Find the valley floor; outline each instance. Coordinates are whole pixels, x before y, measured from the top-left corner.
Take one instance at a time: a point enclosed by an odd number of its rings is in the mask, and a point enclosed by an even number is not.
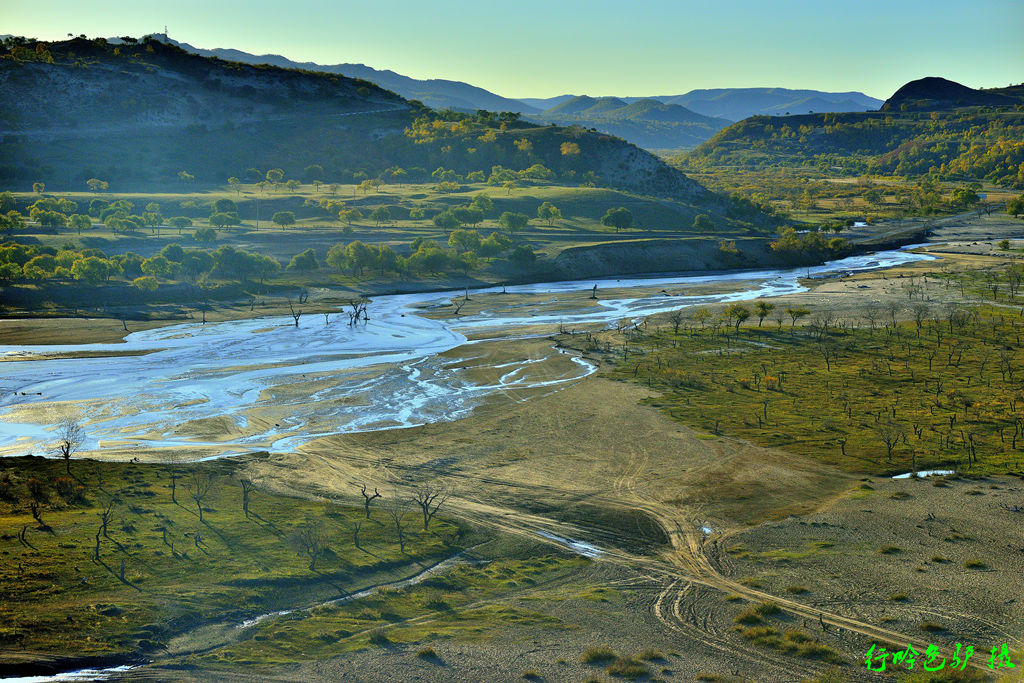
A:
[[[792,453],[687,427],[645,401],[656,394],[638,383],[614,380],[599,372],[558,391],[509,391],[491,398],[461,420],[404,429],[337,435],[308,442],[295,452],[232,458],[231,465],[273,496],[360,502],[358,483],[405,491],[442,476],[454,486],[443,513],[495,542],[473,548],[468,566],[381,599],[400,605],[372,633],[351,628],[356,609],[330,608],[266,622],[245,639],[153,656],[154,662],[125,675],[132,680],[308,680],[401,681],[615,680],[618,675],[668,681],[898,680],[899,666],[878,674],[867,672],[862,662],[873,642],[895,651],[911,645],[921,654],[934,643],[948,659],[956,642],[976,648],[964,677],[933,680],[982,680],[988,669],[989,649],[1007,643],[1019,672],[1024,664],[1024,610],[1019,593],[1024,554],[1016,505],[1024,504],[1024,479],[1010,474],[933,481],[862,476]],[[986,266],[1005,256],[986,238],[1021,237],[1020,222],[988,218],[942,233],[941,238],[967,244],[927,248],[945,260],[812,283],[811,291],[773,300],[777,306],[831,306],[842,316],[855,316],[865,300],[906,300],[901,281],[941,269]],[[552,345],[550,337],[508,341],[520,357]],[[437,607],[404,611],[402,600]],[[604,330],[598,338],[621,341],[618,333]],[[606,645],[620,660],[593,650]],[[936,302],[953,292],[936,287]],[[384,616],[387,605],[367,603]]]

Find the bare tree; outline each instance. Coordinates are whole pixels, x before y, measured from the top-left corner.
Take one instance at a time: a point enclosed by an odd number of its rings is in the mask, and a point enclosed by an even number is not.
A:
[[[186,485],[189,495],[196,503],[200,522],[203,523],[203,508],[202,501],[209,495],[215,481],[209,471],[196,469],[186,481]]]
[[[894,447],[905,435],[905,431],[903,427],[897,423],[891,422],[885,422],[875,428],[879,438],[887,448],[887,460],[891,462]]]
[[[117,500],[114,496],[107,495],[104,499],[98,515],[101,521],[100,532],[103,537],[108,537],[108,525],[113,520],[114,514],[114,510]],[[98,548],[98,539],[97,546]]]
[[[310,560],[310,570],[315,571],[316,560],[328,547],[329,538],[320,519],[307,515],[303,523],[294,528],[288,538],[290,546],[299,554],[308,556]]]
[[[405,552],[406,539],[404,525],[404,520],[409,511],[406,501],[395,492],[392,496],[384,505],[387,514],[395,528],[396,539],[399,544],[401,552]]]
[[[412,497],[414,502],[420,507],[423,517],[423,527],[425,531],[428,530],[430,522],[440,508],[447,500],[450,494],[450,490],[444,484],[430,483],[429,482],[421,485],[415,490]]]
[[[685,318],[684,309],[676,309],[669,314],[669,321],[673,327],[673,334],[678,335],[680,327]]]
[[[294,307],[290,299],[289,298],[288,302],[290,313],[294,320],[295,327],[299,327],[299,320],[302,314],[302,309],[296,310]]]
[[[359,538],[359,533],[363,524],[363,520],[356,520],[351,523],[351,525],[353,532],[353,536],[354,544],[357,549],[361,549]]]
[[[246,518],[249,519],[249,508],[250,494],[255,488],[255,483],[250,479],[246,477],[239,479],[238,482],[242,491],[242,508]]]
[[[67,415],[58,423],[56,448],[65,462],[67,473],[70,474],[70,460],[72,455],[81,447],[85,439],[84,430],[76,419]]]
[[[370,504],[375,499],[381,497],[381,495],[375,487],[373,495],[368,494],[366,484],[361,484],[361,492],[364,499],[364,505],[365,515],[368,520],[370,517]]]

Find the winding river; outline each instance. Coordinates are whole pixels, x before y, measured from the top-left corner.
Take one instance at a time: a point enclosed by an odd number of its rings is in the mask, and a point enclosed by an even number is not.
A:
[[[59,416],[72,414],[81,420],[89,437],[82,451],[104,448],[126,457],[141,449],[172,459],[195,460],[258,450],[291,451],[311,440],[333,434],[406,427],[461,418],[492,393],[562,387],[596,371],[593,363],[545,346],[550,355],[493,359],[487,344],[536,334],[544,325],[607,325],[681,307],[770,297],[804,291],[800,278],[882,268],[933,258],[903,249],[841,259],[811,268],[569,281],[470,290],[470,296],[484,307],[472,314],[438,319],[425,316],[427,310],[451,311],[448,303],[463,291],[377,296],[369,306],[369,320],[350,327],[347,314],[303,316],[297,328],[289,316],[214,323],[186,323],[128,334],[123,343],[22,347],[0,346],[0,354],[9,359],[0,366],[0,455],[46,454]],[[98,357],[29,360],[34,355],[85,351],[118,354]],[[597,285],[599,299],[582,306],[580,301]]]

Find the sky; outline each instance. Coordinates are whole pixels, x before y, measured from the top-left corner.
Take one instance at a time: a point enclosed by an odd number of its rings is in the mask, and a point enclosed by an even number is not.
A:
[[[68,33],[107,37],[162,32],[166,24],[170,37],[203,48],[233,48],[257,54],[276,53],[294,60],[325,64],[360,63],[417,78],[442,78],[464,81],[508,97],[547,97],[563,94],[636,96],[680,94],[696,88],[781,87],[863,92],[883,100],[905,82],[926,76],[941,76],[974,87],[998,87],[1024,82],[1024,0],[703,0],[433,0],[179,0],[156,2],[145,0],[0,0],[0,32],[51,40],[66,38]]]

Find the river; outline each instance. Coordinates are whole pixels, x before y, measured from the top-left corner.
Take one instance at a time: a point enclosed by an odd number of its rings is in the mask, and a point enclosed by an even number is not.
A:
[[[59,352],[138,352],[142,355],[5,361],[0,379],[0,455],[48,454],[58,416],[69,414],[81,419],[88,437],[81,451],[148,449],[168,454],[173,459],[195,460],[260,450],[288,452],[311,440],[333,434],[406,427],[461,418],[492,393],[564,386],[596,371],[592,362],[550,349],[549,355],[505,358],[498,364],[479,346],[536,333],[537,326],[564,324],[566,328],[593,323],[608,325],[682,307],[771,297],[804,291],[800,278],[882,268],[933,258],[903,249],[845,258],[810,268],[582,280],[469,290],[471,296],[491,304],[471,315],[437,319],[425,316],[423,310],[440,309],[463,291],[378,296],[369,305],[370,320],[350,327],[346,313],[333,314],[326,325],[322,315],[305,315],[297,328],[290,316],[211,323],[186,323],[128,334],[122,344],[0,347],[6,359]],[[580,307],[580,292],[589,293],[596,284],[599,300]],[[522,305],[500,305],[517,294],[527,298]],[[692,293],[711,284],[719,287],[720,293]]]

